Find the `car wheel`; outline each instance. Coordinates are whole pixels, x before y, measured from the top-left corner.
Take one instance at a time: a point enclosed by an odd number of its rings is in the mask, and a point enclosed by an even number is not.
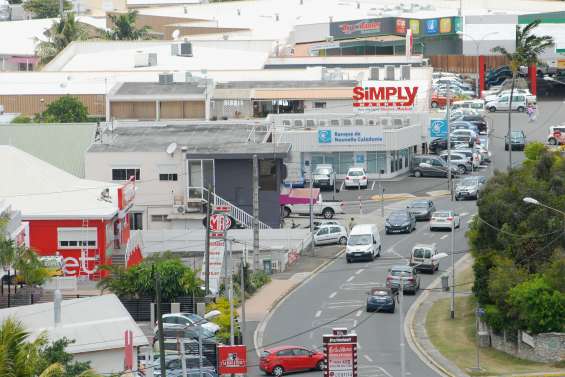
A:
[[[458,168],[458,172],[461,176],[462,175],[466,173],[466,167],[463,165],[459,165]]]
[[[389,229],[385,229],[385,234],[388,234],[386,235],[390,234],[390,233]]]
[[[350,258],[346,258],[346,260],[348,264],[352,262],[351,261]]]
[[[521,106],[520,105],[517,109],[517,111],[521,113],[522,112],[524,112],[525,108]]]
[[[279,377],[283,375],[284,373],[284,368],[281,366],[275,366],[272,371],[273,376]]]
[[[395,313],[395,307],[394,305],[390,311],[390,313]]]
[[[323,210],[322,214],[325,219],[332,219],[334,215],[334,211],[330,208],[327,208]]]
[[[548,143],[551,145],[557,145],[557,140],[554,138],[549,138]]]
[[[377,257],[380,257],[381,255],[381,247],[380,245],[377,253]]]
[[[435,230],[435,228],[431,227],[429,229],[430,233],[431,232]]]
[[[488,109],[489,111],[489,112],[493,113],[496,112],[496,108],[493,106]]]
[[[347,237],[343,236],[339,239],[338,243],[341,245],[345,245],[347,242]]]
[[[288,218],[290,216],[291,212],[289,208],[285,207],[283,210],[283,216],[284,218]]]
[[[461,200],[460,199],[460,198],[457,194],[455,197],[456,202],[457,201]]]
[[[422,176],[422,175],[421,171],[417,170],[414,172],[414,176],[418,178]]]
[[[322,360],[317,363],[316,368],[318,370],[323,371],[325,367],[325,364],[323,360]]]

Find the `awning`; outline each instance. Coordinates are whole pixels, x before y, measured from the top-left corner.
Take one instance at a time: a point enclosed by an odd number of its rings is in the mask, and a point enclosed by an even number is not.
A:
[[[31,64],[36,64],[38,60],[38,58],[36,57],[11,57],[7,60],[11,63],[13,63],[20,64],[18,63]]]
[[[315,88],[293,89],[255,89],[254,99],[261,100],[283,99],[292,100],[326,99],[351,99],[353,87],[349,88]]]

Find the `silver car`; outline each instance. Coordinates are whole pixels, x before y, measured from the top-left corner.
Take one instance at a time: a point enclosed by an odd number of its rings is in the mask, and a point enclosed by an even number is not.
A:
[[[473,166],[472,162],[468,158],[468,157],[463,154],[457,153],[453,150],[451,153],[451,165],[457,170],[460,175],[464,174],[473,170]],[[448,157],[448,152],[444,151],[440,155],[447,163]]]
[[[323,225],[318,229],[314,235],[314,245],[337,244],[344,245],[347,243],[348,235],[345,227],[340,225],[330,224],[332,225]]]
[[[470,177],[467,177],[459,181],[455,188],[455,200],[469,199],[473,199],[477,200],[480,196],[480,192],[484,183],[484,177],[478,176],[474,176]]]

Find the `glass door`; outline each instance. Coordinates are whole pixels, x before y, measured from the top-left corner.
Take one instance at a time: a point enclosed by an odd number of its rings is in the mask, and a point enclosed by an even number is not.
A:
[[[196,159],[190,159],[187,161],[188,165],[188,172],[187,176],[188,180],[188,198],[193,199],[206,200],[203,189],[205,188],[214,186],[214,160],[208,159],[204,160]]]

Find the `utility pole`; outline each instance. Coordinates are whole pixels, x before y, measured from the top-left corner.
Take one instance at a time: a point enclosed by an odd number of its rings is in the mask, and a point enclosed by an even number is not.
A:
[[[253,271],[256,269],[257,259],[259,255],[259,226],[258,222],[259,216],[259,164],[257,154],[253,154],[253,203],[252,201],[253,208],[253,253],[251,270]]]
[[[310,232],[313,232],[313,180],[313,175],[312,166],[310,162],[309,167],[310,168],[309,175],[309,220]]]
[[[241,303],[242,322],[241,324],[242,326],[241,331],[242,339],[242,343],[246,332],[246,324],[245,301],[245,264],[246,262],[242,254],[241,260],[240,277]],[[246,248],[246,245],[244,245],[244,248]]]
[[[454,234],[455,228],[454,224],[455,222],[455,218],[453,217],[451,229],[451,238],[450,251],[451,255],[452,283],[451,296],[450,315],[451,319],[455,319],[455,280],[454,257]]]
[[[207,187],[207,205],[206,212],[205,247],[205,252],[204,256],[205,260],[205,295],[209,295],[209,276],[210,276],[209,272],[210,250],[210,218],[212,209],[211,196],[211,188],[209,184]]]
[[[404,272],[401,272],[399,279],[400,279],[399,300],[400,322],[400,345],[401,367],[401,372],[400,377],[406,377],[405,368],[405,344],[404,325],[403,296],[404,296],[403,292],[404,288]]]
[[[186,357],[185,350],[184,337],[179,338],[177,334],[177,341],[179,342],[180,346],[180,357],[181,363],[182,377],[188,377],[187,373],[186,360],[185,355]]]
[[[384,195],[385,189],[381,182],[381,185],[381,217],[385,218],[384,217]]]
[[[161,373],[161,377],[166,377],[165,349],[164,340],[163,325],[161,313],[161,297],[160,276],[159,271],[155,272],[154,265],[152,265],[152,275],[155,279],[156,313],[158,323],[158,327],[159,339],[158,338],[159,346],[160,363]]]
[[[64,0],[60,0],[59,3],[59,11],[61,19],[63,18],[64,14]]]
[[[451,168],[451,143],[450,130],[451,132],[450,125],[450,99],[451,101],[450,92],[450,84],[448,80],[447,87],[446,113],[447,129],[447,146],[448,154],[447,167],[448,185],[448,189],[450,193],[450,200],[453,201],[452,175]]]
[[[230,345],[234,345],[234,305],[233,300],[234,302],[233,291],[233,269],[232,246],[232,241],[228,240],[229,260],[229,293],[230,315]]]

